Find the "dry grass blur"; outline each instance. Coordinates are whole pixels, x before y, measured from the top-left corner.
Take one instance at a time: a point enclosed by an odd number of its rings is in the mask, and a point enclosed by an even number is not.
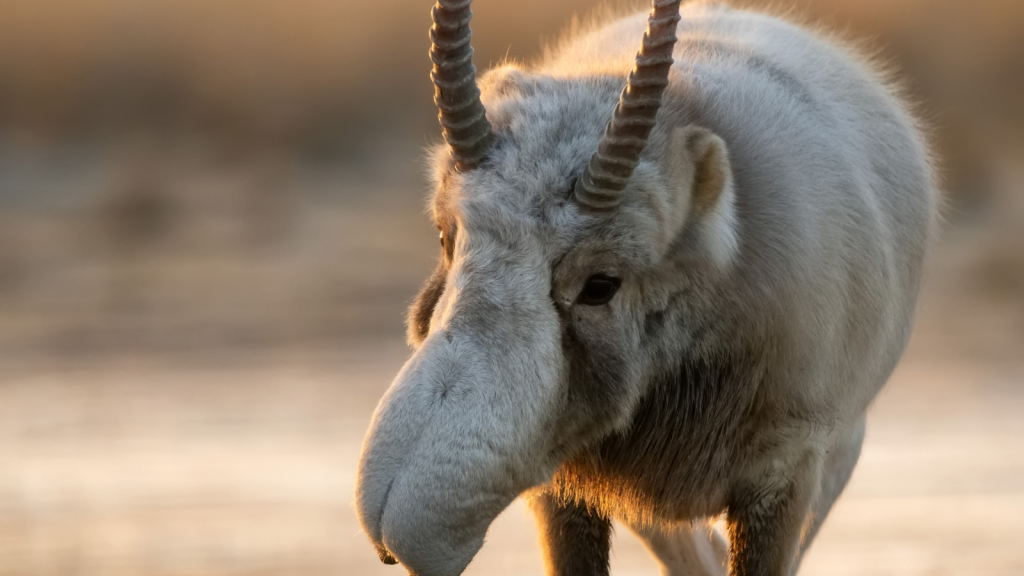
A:
[[[399,569],[381,566],[356,526],[351,503],[355,456],[373,406],[404,358],[402,311],[433,264],[437,239],[422,211],[421,147],[437,138],[425,52],[430,2],[215,0],[6,0],[0,4],[0,492],[0,575],[395,574]],[[918,328],[905,361],[873,411],[862,464],[807,561],[805,574],[1024,575],[1024,225],[1024,4],[1018,0],[795,0],[784,8],[863,41],[891,65],[933,128],[949,196],[945,225],[926,279]],[[478,65],[532,56],[575,15],[594,8],[590,0],[477,0],[475,26]],[[529,520],[518,504],[500,519],[471,574],[540,574],[540,561]],[[616,575],[655,573],[637,542],[624,535],[615,544]]]

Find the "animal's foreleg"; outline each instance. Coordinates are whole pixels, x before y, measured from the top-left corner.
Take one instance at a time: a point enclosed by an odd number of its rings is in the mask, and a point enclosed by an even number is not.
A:
[[[811,511],[812,515],[803,534],[800,549],[800,557],[804,555],[823,523],[831,508],[842,492],[849,480],[860,455],[865,432],[865,418],[862,416],[850,433],[839,438],[826,455],[820,491]]]
[[[802,532],[820,488],[822,455],[807,453],[788,466],[775,459],[757,475],[737,485],[733,490],[727,512],[727,522],[730,539],[730,576],[790,576],[796,571]]]
[[[532,499],[531,506],[537,519],[548,576],[609,576],[610,539],[612,530],[610,519],[589,511],[583,503],[566,503],[547,494],[541,494]]]

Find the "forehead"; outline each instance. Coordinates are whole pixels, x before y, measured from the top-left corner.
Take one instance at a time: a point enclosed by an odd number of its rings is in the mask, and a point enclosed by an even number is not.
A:
[[[525,217],[538,223],[556,224],[566,217],[566,206],[572,183],[593,154],[617,101],[621,80],[612,77],[560,78],[527,75],[517,70],[499,70],[487,74],[482,82],[483,99],[496,136],[496,142],[486,163],[475,170],[462,174],[455,172],[443,146],[435,150],[436,180],[434,212],[439,221],[465,216],[492,213],[505,218],[521,219]]]

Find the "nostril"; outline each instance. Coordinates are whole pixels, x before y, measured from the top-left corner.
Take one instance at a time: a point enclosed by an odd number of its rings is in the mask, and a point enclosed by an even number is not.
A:
[[[377,552],[380,559],[384,564],[389,565],[394,565],[398,563],[397,559],[388,551],[382,546],[375,546]]]

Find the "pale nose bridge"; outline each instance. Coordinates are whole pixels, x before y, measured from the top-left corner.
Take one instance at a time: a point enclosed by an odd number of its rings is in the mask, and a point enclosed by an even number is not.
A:
[[[539,249],[530,240],[523,238],[496,237],[488,235],[460,245],[456,261],[448,275],[445,291],[437,303],[431,323],[432,329],[472,333],[482,337],[503,332],[520,333],[524,323],[550,309],[550,272]]]
[[[505,291],[502,287],[490,286],[471,283],[462,290],[451,308],[450,320],[447,324],[448,330],[479,338],[497,332],[501,332],[509,328],[508,324],[512,320],[510,306]]]
[[[547,324],[545,299],[550,290],[536,282],[523,282],[512,277],[514,272],[497,278],[486,278],[479,282],[467,281],[450,306],[444,326],[445,330],[474,339],[487,350],[500,352],[504,349],[528,345],[540,336],[537,331]]]

